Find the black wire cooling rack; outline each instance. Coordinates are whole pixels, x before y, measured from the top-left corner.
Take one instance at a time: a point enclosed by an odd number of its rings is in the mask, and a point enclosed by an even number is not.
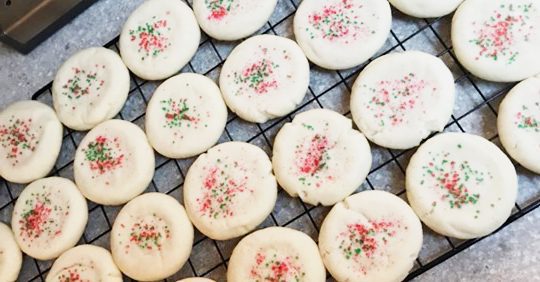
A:
[[[385,46],[377,56],[396,51],[416,49],[438,56],[448,65],[456,78],[457,96],[454,114],[445,131],[460,131],[481,135],[497,143],[498,139],[495,124],[498,103],[512,85],[488,83],[469,75],[457,61],[452,51],[449,35],[450,18],[446,17],[430,20],[409,18],[393,10],[393,28]],[[351,117],[348,107],[351,85],[358,74],[367,63],[352,70],[342,71],[326,71],[312,65],[310,87],[305,99],[293,113],[285,117],[262,124],[246,123],[230,112],[226,128],[220,142],[233,140],[248,142],[257,145],[270,154],[274,137],[283,124],[290,121],[295,114],[313,108],[329,108]],[[229,256],[239,239],[224,241],[214,241],[196,232],[193,248],[190,258],[183,268],[167,281],[175,281],[182,277],[203,276],[224,282]],[[413,150],[400,151],[385,149],[372,145],[374,163],[366,181],[357,191],[372,189],[384,189],[404,198],[404,181],[405,169]],[[297,198],[291,198],[280,189],[275,209],[262,225],[266,227],[274,225],[285,226],[301,230],[317,240],[319,227],[330,208],[305,204]],[[463,241],[437,235],[424,226],[424,244],[416,263],[406,280],[410,280],[475,244],[484,238]],[[204,74],[216,80],[222,65],[228,54],[237,43],[218,42],[203,35],[197,54],[181,72],[195,72]],[[169,194],[182,201],[182,183],[188,167],[195,159],[171,160],[157,155],[155,176],[147,191],[156,191]],[[89,222],[80,243],[94,244],[108,248],[110,227],[121,207],[109,207],[89,203]],[[142,81],[131,73],[131,88],[127,102],[118,117],[135,123],[144,128],[144,115],[147,102],[159,82]],[[520,177],[520,195],[512,214],[501,229],[540,206],[540,178],[517,166]],[[292,19],[300,0],[279,0],[274,14],[260,33],[266,33],[292,37]],[[85,133],[65,129],[61,153],[52,174],[74,179],[72,166],[75,149]],[[0,220],[9,223],[14,204],[24,186],[2,181],[0,188]],[[19,281],[44,281],[53,261],[38,261],[25,256]],[[52,105],[51,82],[33,95],[32,99]],[[118,37],[104,46],[117,51]],[[522,181],[527,181],[531,191],[523,191]]]

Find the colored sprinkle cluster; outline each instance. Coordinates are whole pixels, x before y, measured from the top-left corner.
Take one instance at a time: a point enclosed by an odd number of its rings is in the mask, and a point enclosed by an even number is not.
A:
[[[47,222],[51,212],[51,208],[44,203],[36,202],[33,207],[25,212],[22,216],[22,221],[21,219],[22,227],[23,231],[25,232],[27,237],[38,237],[42,234],[44,226]]]
[[[35,239],[40,238],[42,235],[51,238],[61,234],[61,218],[68,215],[70,211],[65,211],[64,207],[52,203],[50,199],[51,193],[48,191],[37,193],[32,193],[29,199],[24,202],[24,208],[19,220],[20,228],[19,233],[22,237],[26,238],[31,242]],[[42,189],[46,189],[45,185]]]
[[[102,136],[97,136],[95,140],[89,143],[87,147],[84,151],[85,155],[85,159],[89,162],[91,170],[97,171],[100,175],[111,171],[123,165],[124,159],[124,154],[120,154],[120,145],[117,138],[110,140],[106,137]]]
[[[8,122],[8,124],[0,124],[0,144],[7,152],[6,159],[13,159],[13,165],[15,165],[19,162],[18,157],[25,152],[34,152],[39,142],[38,138],[32,128],[33,122],[31,118],[25,120],[16,118],[13,115]]]
[[[304,185],[311,186],[315,180],[315,186],[320,187],[322,180],[320,175],[320,172],[328,168],[328,162],[331,158],[329,152],[336,144],[331,142],[325,135],[315,134],[309,141],[297,146],[295,150],[296,164],[297,169],[300,176],[298,180]]]
[[[240,85],[238,84],[247,86],[252,89],[258,94],[263,94],[268,93],[269,89],[275,89],[278,87],[278,83],[274,77],[273,79],[274,70],[280,66],[276,64],[267,59],[264,58],[246,67],[241,73],[235,72],[234,75],[234,80],[235,84]]]
[[[81,264],[77,264],[67,269],[65,269],[62,273],[62,274],[58,276],[59,282],[91,282],[90,280],[81,278],[81,273],[85,270],[79,270],[78,266],[79,267],[83,267],[83,265]]]
[[[303,281],[306,274],[303,270],[298,256],[280,256],[276,253],[269,255],[267,253],[260,251],[255,255],[255,263],[252,267],[250,273],[250,278],[256,282],[276,282],[297,281],[295,282]]]
[[[222,19],[229,14],[230,11],[234,0],[205,0],[205,3],[208,10],[210,10],[210,14],[208,17],[209,20],[214,20],[218,21]]]
[[[409,73],[400,79],[379,81],[375,87],[368,87],[364,85],[373,95],[366,108],[373,113],[374,118],[379,120],[378,124],[381,127],[388,125],[396,126],[406,121],[407,114],[415,108],[421,95],[428,85],[424,80],[417,78],[414,73]],[[436,92],[436,87],[431,90]]]
[[[163,242],[163,240],[170,238],[170,231],[168,226],[163,223],[163,219],[159,218],[154,214],[153,218],[158,221],[149,223],[143,220],[140,220],[132,225],[130,229],[129,241],[137,246],[142,249],[149,250],[156,250],[161,251]],[[126,247],[129,248],[129,245]]]
[[[203,194],[202,198],[197,198],[197,202],[200,206],[200,211],[203,216],[207,216],[213,218],[225,218],[235,216],[234,207],[235,199],[239,194],[247,192],[254,192],[246,187],[246,183],[248,179],[247,170],[240,165],[236,160],[230,164],[218,159],[216,165],[208,169],[203,180]],[[236,179],[232,176],[236,174],[244,175]]]
[[[518,128],[534,132],[540,132],[540,121],[536,118],[533,115],[529,114],[530,110],[527,106],[523,105],[522,107],[522,111],[518,112],[516,115],[516,119],[515,123]],[[536,102],[535,105],[537,109],[537,112],[540,112],[540,102]]]
[[[150,56],[154,57],[158,56],[161,52],[165,51],[171,44],[168,38],[164,34],[165,30],[169,31],[172,30],[168,26],[167,20],[162,19],[157,21],[155,15],[152,22],[148,22],[143,25],[138,26],[135,30],[130,30],[129,33],[131,37],[130,40],[137,43],[139,48],[138,51],[141,55],[142,53],[141,60],[144,60]]]
[[[475,32],[476,38],[469,41],[481,49],[475,59],[478,60],[482,57],[496,61],[500,59],[505,60],[507,64],[513,63],[519,54],[514,48],[517,43],[529,41],[529,37],[534,27],[529,22],[530,19],[528,15],[533,5],[532,3],[527,5],[501,4],[499,8],[493,12],[492,16],[480,25],[473,23],[473,27],[476,28]]]
[[[422,167],[424,171],[423,178],[420,184],[425,185],[425,176],[432,180],[429,185],[439,189],[443,192],[441,201],[448,202],[451,208],[460,208],[466,205],[473,205],[477,203],[480,197],[480,193],[472,193],[470,190],[471,186],[476,186],[484,182],[486,176],[492,178],[490,174],[475,169],[471,167],[468,161],[463,161],[458,163],[450,158],[450,153],[436,153],[434,154],[430,152],[432,159],[428,164]],[[437,203],[433,202],[433,208]],[[457,148],[461,148],[460,144]]]
[[[88,95],[92,93],[97,93],[106,82],[97,78],[99,69],[105,69],[105,65],[100,65],[96,64],[95,67],[96,71],[90,71],[83,69],[77,68],[73,68],[73,75],[62,87],[63,91],[62,94],[66,96],[70,99],[78,99],[84,96]]]
[[[308,19],[311,27],[306,28],[307,31],[312,39],[316,37],[320,36],[324,39],[331,41],[346,38],[345,43],[349,43],[349,39],[356,40],[359,35],[372,34],[376,31],[370,31],[365,22],[359,19],[358,12],[363,6],[354,6],[351,0],[340,0],[339,4],[326,5],[319,11],[317,11],[311,14]],[[313,28],[316,32],[310,29]]]
[[[362,257],[371,258],[378,249],[381,243],[386,245],[390,237],[396,236],[397,230],[400,226],[394,222],[382,220],[378,221],[370,220],[368,224],[362,224],[356,223],[347,225],[347,230],[339,234],[342,239],[339,248],[346,259],[357,261]]]
[[[168,100],[164,100],[160,101],[162,112],[163,110],[166,122],[165,127],[172,128],[178,128],[183,126],[191,127],[192,124],[197,124],[200,120],[199,115],[195,107],[191,108],[188,104],[187,99],[180,99],[179,101],[175,101],[170,98]],[[194,115],[189,114],[191,109],[191,111]]]

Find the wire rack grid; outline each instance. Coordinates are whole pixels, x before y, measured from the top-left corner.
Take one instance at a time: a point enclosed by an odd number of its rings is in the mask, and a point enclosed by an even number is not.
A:
[[[454,74],[457,91],[456,104],[451,120],[444,131],[467,132],[483,136],[498,144],[495,121],[499,102],[512,85],[484,82],[472,76],[458,63],[452,50],[449,33],[450,17],[446,17],[429,20],[411,18],[393,10],[393,24],[391,33],[384,47],[375,57],[392,52],[408,50],[420,50],[440,57]],[[244,141],[259,146],[270,155],[274,137],[283,124],[292,120],[295,114],[314,108],[329,108],[350,117],[349,102],[351,86],[357,75],[369,61],[360,66],[346,71],[327,71],[311,65],[311,78],[309,90],[300,106],[288,116],[261,124],[253,124],[243,121],[230,112],[225,131],[219,142],[233,141]],[[183,277],[202,276],[224,282],[228,260],[234,247],[240,239],[224,241],[214,241],[197,232],[190,258],[181,270],[165,281],[175,281]],[[405,167],[414,150],[401,151],[385,149],[372,144],[373,164],[367,179],[356,192],[371,189],[382,189],[393,193],[406,200],[404,188]],[[297,198],[292,198],[280,189],[275,209],[260,227],[275,226],[285,226],[301,230],[317,240],[319,227],[330,208],[306,204]],[[424,244],[414,267],[406,280],[410,280],[466,249],[483,238],[464,241],[437,235],[424,226]],[[168,193],[182,202],[182,187],[184,176],[194,159],[172,160],[156,155],[156,173],[146,192],[153,191]],[[230,43],[216,41],[203,35],[198,51],[192,60],[181,72],[198,72],[217,80],[222,64],[231,50],[238,42]],[[112,224],[121,207],[102,206],[89,202],[89,221],[80,243],[93,244],[109,248],[109,235]],[[154,90],[160,82],[143,81],[132,74],[130,92],[125,106],[117,117],[133,122],[143,128],[146,105]],[[520,193],[512,214],[502,228],[540,206],[540,178],[517,165],[520,184]],[[301,0],[279,0],[275,12],[265,26],[259,32],[292,38],[292,19]],[[73,179],[73,159],[75,150],[85,133],[65,129],[61,152],[52,174]],[[14,204],[24,186],[3,181],[0,184],[0,220],[9,223]],[[37,261],[25,255],[19,281],[44,281],[53,261]],[[51,82],[33,95],[33,99],[52,105],[51,87]],[[117,52],[118,37],[105,46]]]

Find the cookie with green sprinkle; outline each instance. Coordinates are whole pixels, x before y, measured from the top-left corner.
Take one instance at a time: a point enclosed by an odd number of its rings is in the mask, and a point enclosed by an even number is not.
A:
[[[24,184],[46,176],[54,166],[59,155],[62,143],[63,127],[53,109],[42,103],[35,101],[20,101],[10,105],[0,113],[0,175],[7,181]]]
[[[500,104],[497,121],[497,126],[500,140],[508,154],[526,168],[540,175],[540,77],[533,77],[521,82],[517,85],[508,93]]]
[[[81,50],[70,57],[59,69],[55,77],[52,88],[52,94],[54,107],[61,122],[71,129],[84,131],[91,129],[98,124],[115,116],[119,113],[126,101],[130,87],[130,79],[128,70],[117,53],[105,48],[100,47]]]
[[[65,251],[75,246],[82,236],[88,220],[88,211],[86,199],[81,194],[77,187],[71,180],[59,177],[50,177],[34,181],[25,188],[19,196],[14,208],[11,223],[16,240],[23,252],[36,259],[45,260],[56,258]]]
[[[278,0],[266,0],[262,1],[258,0],[193,0],[193,10],[199,24],[206,34],[216,39],[228,41],[238,40],[247,37],[260,29],[267,23],[275,8]]]
[[[453,17],[451,32],[451,40],[456,57],[463,66],[474,75],[486,80],[498,82],[509,82],[520,81],[540,73],[540,18],[540,2],[533,0],[466,0],[459,7]]]
[[[85,244],[73,248],[63,253],[53,264],[47,275],[46,282],[70,281],[98,281],[123,282],[122,274],[115,264],[109,251],[101,247]]]
[[[516,200],[518,185],[516,171],[512,163],[504,153],[494,144],[480,136],[463,133],[443,133],[431,138],[418,148],[417,152],[413,155],[406,170],[406,189],[409,202],[416,213],[425,224],[437,233],[462,239],[470,239],[487,235],[499,228],[509,217]]]
[[[280,227],[268,227],[252,233],[244,238],[238,243],[233,251],[228,265],[227,276],[227,281],[298,281],[321,282],[326,281],[326,272],[317,248],[316,244],[309,236],[302,232],[290,228]]]
[[[149,185],[154,174],[154,152],[141,128],[130,122],[122,120],[113,119],[100,124],[87,133],[77,148],[74,160],[74,179],[84,196],[94,202],[105,205],[117,205],[125,203],[143,192]]]
[[[158,87],[151,98],[146,111],[145,128],[149,141],[156,151],[165,156],[172,158],[185,158],[195,156],[207,150],[215,144],[222,135],[227,121],[227,109],[217,85],[210,79],[202,75],[190,73],[183,73],[167,80]]]
[[[254,229],[266,219],[273,209],[277,198],[277,184],[272,171],[272,165],[266,153],[257,146],[242,142],[226,142],[213,147],[206,153],[199,156],[189,169],[185,178],[183,190],[183,196],[188,216],[200,232],[209,237],[216,240],[228,240],[245,234]]]
[[[337,281],[402,281],[407,275],[413,266],[422,246],[423,236],[421,223],[407,203],[398,197],[388,192],[375,190],[370,190],[355,194],[336,204],[327,215],[322,224],[319,234],[319,248],[324,264],[328,270]]]
[[[128,18],[123,27],[119,40],[119,49],[123,60],[127,67],[136,75],[147,80],[159,80],[167,78],[176,73],[188,63],[197,51],[201,37],[200,30],[193,12],[184,1],[156,0],[149,0],[142,3]]]
[[[153,192],[141,195],[128,202],[119,212],[112,227],[110,245],[113,258],[115,263],[122,272],[131,278],[140,281],[155,281],[162,280],[178,272],[187,261],[191,251],[194,237],[194,229],[186,214],[184,207],[174,198],[166,194]]]

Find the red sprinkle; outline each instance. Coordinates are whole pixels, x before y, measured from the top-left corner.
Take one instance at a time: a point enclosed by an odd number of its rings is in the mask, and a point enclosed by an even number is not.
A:
[[[298,256],[283,256],[277,253],[268,253],[260,250],[255,256],[255,262],[250,271],[250,278],[256,281],[281,282],[286,281],[301,281],[306,276]]]

